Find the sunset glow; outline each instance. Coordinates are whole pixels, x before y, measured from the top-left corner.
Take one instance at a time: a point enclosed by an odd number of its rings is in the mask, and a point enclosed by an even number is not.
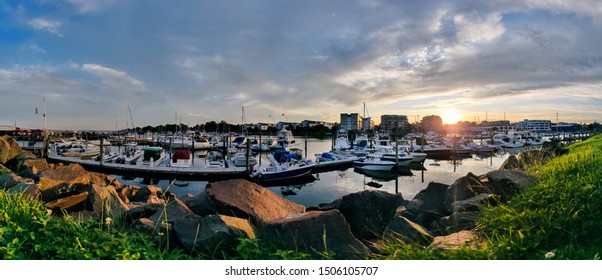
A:
[[[444,124],[455,124],[461,120],[461,118],[457,111],[453,109],[448,109],[443,113],[441,117]]]

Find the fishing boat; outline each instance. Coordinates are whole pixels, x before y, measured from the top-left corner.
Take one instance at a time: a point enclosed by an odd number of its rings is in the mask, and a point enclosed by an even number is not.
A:
[[[142,157],[143,161],[143,165],[147,165],[153,167],[159,166],[164,160],[165,158],[165,154],[164,150],[160,147],[145,147],[141,149],[143,153]]]
[[[232,158],[232,161],[234,165],[238,167],[242,167],[247,166],[247,162],[249,166],[257,165],[258,159],[254,156],[249,153],[248,158],[247,160],[247,155],[246,151],[239,151],[241,152],[237,152]]]
[[[349,142],[347,130],[345,128],[341,127],[337,132],[337,136],[335,140],[333,150],[341,151],[342,150],[347,150],[351,148],[350,142]]]
[[[117,157],[112,160],[116,163],[125,164],[130,164],[134,165],[143,154],[143,151],[139,149],[136,143],[134,142],[129,142],[124,145],[125,149],[123,153]]]
[[[276,142],[273,147],[274,148],[278,149],[279,148],[288,148],[296,144],[295,138],[294,137],[291,131],[287,130],[286,128],[282,128],[281,130],[277,132],[277,137]]]
[[[274,153],[267,155],[268,165],[255,166],[250,176],[260,181],[271,181],[288,180],[310,174],[316,163],[301,158],[299,154],[295,153],[290,153],[283,149],[275,151]]]
[[[380,157],[369,156],[363,159],[359,159],[353,162],[353,166],[356,168],[365,170],[380,171],[389,171],[393,169],[396,165],[396,163],[391,161],[382,160]]]
[[[168,165],[169,167],[188,168],[192,167],[192,161],[191,154],[188,150],[184,149],[179,149],[173,152],[175,153],[172,155]]]

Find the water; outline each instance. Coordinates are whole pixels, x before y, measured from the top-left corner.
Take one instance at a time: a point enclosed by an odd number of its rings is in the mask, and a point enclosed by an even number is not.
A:
[[[454,160],[442,160],[426,159],[423,165],[411,170],[401,170],[401,175],[388,174],[388,178],[373,178],[368,175],[359,173],[352,168],[341,170],[313,174],[315,181],[296,182],[285,186],[265,186],[270,190],[290,200],[308,207],[324,203],[329,203],[348,194],[370,189],[386,191],[392,193],[400,192],[405,199],[412,199],[417,193],[426,188],[431,181],[447,184],[451,184],[460,177],[470,172],[476,175],[481,175],[493,170],[497,170],[509,155],[518,151],[508,151],[485,157],[474,155],[469,158]],[[144,186],[151,184],[167,189],[179,197],[188,194],[197,195],[203,192],[208,182],[204,181],[189,181],[187,186],[182,187],[174,185],[170,186],[170,182],[166,180],[155,182],[144,181],[140,178],[124,178],[120,176],[114,176],[124,184]],[[315,161],[315,154],[331,150],[331,139],[307,139],[307,157]],[[305,144],[303,139],[297,139],[299,143],[298,148],[305,150]],[[199,151],[194,155],[201,154],[207,152]],[[264,154],[261,162],[266,162]]]

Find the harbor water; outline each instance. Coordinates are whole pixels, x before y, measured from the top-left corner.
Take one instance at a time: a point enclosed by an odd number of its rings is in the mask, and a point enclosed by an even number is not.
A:
[[[308,207],[316,206],[322,203],[329,203],[346,195],[365,190],[380,190],[392,193],[401,193],[404,199],[411,199],[419,192],[427,187],[430,182],[436,182],[450,184],[460,177],[470,172],[476,175],[484,174],[493,170],[497,170],[509,155],[519,151],[504,151],[487,155],[478,155],[474,154],[470,157],[459,159],[436,160],[427,158],[422,165],[413,166],[409,169],[401,169],[397,172],[375,173],[365,174],[353,167],[345,169],[312,174],[313,177],[307,177],[282,185],[264,185],[269,189],[285,198]],[[154,180],[150,178],[130,178],[119,176],[113,176],[123,183],[130,185],[146,186],[150,184],[170,191],[179,197],[189,194],[197,195],[203,192],[208,183],[207,181],[186,181],[186,186],[179,186],[168,180]],[[309,138],[306,143],[304,139],[297,139],[298,147],[304,150],[307,146],[307,158],[315,160],[315,155],[331,150],[332,139],[317,139]],[[206,151],[195,151],[195,159],[203,156]],[[265,162],[265,153],[261,160]]]

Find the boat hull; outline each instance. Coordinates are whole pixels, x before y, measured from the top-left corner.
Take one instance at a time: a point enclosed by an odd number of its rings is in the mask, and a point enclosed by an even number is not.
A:
[[[288,169],[283,171],[267,172],[262,173],[258,175],[258,179],[262,181],[269,181],[286,180],[303,176],[310,174],[313,168],[313,164],[309,166],[306,166],[292,169]]]
[[[390,162],[385,161],[377,163],[372,162],[368,163],[364,162],[354,162],[353,165],[355,168],[374,171],[388,171],[392,170],[395,166],[395,162]]]

